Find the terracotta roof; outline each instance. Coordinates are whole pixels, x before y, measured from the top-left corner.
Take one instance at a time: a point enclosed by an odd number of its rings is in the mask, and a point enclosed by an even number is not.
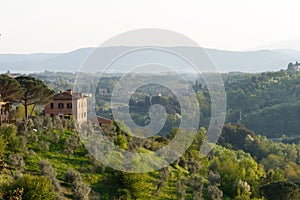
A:
[[[86,98],[86,96],[85,96],[81,93],[75,93],[71,94],[68,92],[61,92],[56,94],[55,94],[53,99],[56,100],[72,100],[73,97],[73,99]]]
[[[101,125],[106,124],[111,124],[113,121],[110,119],[102,117],[97,116],[97,117],[92,119],[91,122],[97,124]]]
[[[67,92],[60,92],[62,93],[55,94],[53,99],[55,100],[59,100],[63,99],[68,100],[72,100],[72,95]]]
[[[99,123],[104,124],[108,124],[112,123],[112,120],[110,119],[97,116],[97,119]]]

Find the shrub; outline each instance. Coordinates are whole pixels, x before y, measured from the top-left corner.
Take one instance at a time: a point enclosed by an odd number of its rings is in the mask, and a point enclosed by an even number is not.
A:
[[[28,175],[24,175],[24,176],[18,179],[11,182],[5,184],[1,186],[0,191],[1,194],[2,192],[2,198],[5,199],[16,199],[14,197],[17,191],[17,194],[21,193],[22,200],[54,200],[57,198],[52,185],[50,181],[45,177],[40,177]]]
[[[39,141],[38,148],[41,152],[42,151],[46,152],[49,151],[49,144],[50,146],[49,142],[41,141],[40,143]]]
[[[83,182],[82,181],[78,181],[76,182],[75,182],[72,188],[73,194],[74,199],[77,200],[88,200],[89,198],[89,194],[91,190],[90,187]]]
[[[5,151],[6,145],[7,145],[7,141],[5,141],[3,137],[0,135],[0,159],[2,157]]]
[[[65,174],[64,180],[68,183],[70,184],[74,184],[73,183],[82,181],[82,179],[80,175],[80,173],[73,169],[68,169]]]
[[[8,163],[16,169],[19,170],[23,170],[25,166],[25,163],[22,156],[19,154],[11,154],[8,159]]]
[[[215,185],[209,185],[211,186],[207,186],[209,187],[207,188],[212,200],[221,200],[223,196],[223,192]]]
[[[72,184],[72,190],[74,199],[82,200],[86,200],[89,199],[88,197],[91,190],[89,186],[84,183],[80,174],[80,173],[73,169],[68,169],[65,175],[65,178],[64,178],[67,183]]]
[[[14,125],[12,125],[6,124],[2,126],[0,130],[0,135],[4,135],[3,136],[6,140],[8,142],[7,146],[10,151],[17,152],[20,150],[20,144],[19,139],[16,135],[17,131],[17,127]]]
[[[49,162],[45,160],[41,160],[40,162],[39,160],[39,165],[41,172],[41,174],[48,178],[52,183],[55,188],[56,191],[60,191],[60,185],[57,179],[56,180],[57,173],[56,171]]]
[[[41,160],[40,162],[39,160],[39,166],[41,171],[41,175],[43,175],[49,178],[55,178],[57,176],[57,172],[56,171],[49,162],[45,160]]]
[[[129,190],[125,189],[118,189],[117,192],[118,199],[123,200],[128,200],[132,199],[131,195]]]

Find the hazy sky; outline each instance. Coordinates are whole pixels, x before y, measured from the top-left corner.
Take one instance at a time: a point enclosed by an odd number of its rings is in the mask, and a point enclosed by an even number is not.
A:
[[[294,0],[204,0],[189,0],[183,1],[169,0],[95,0],[1,0],[0,2],[0,53],[21,53],[44,52],[64,52],[83,47],[97,46],[110,37],[123,32],[140,28],[164,28],[182,33],[197,42],[200,46],[214,48],[234,50],[243,50],[288,40],[300,39],[300,0]]]

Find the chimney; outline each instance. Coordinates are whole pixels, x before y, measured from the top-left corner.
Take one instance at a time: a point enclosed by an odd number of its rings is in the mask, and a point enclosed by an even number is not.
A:
[[[68,94],[72,95],[73,93],[72,89],[68,89],[67,92]]]

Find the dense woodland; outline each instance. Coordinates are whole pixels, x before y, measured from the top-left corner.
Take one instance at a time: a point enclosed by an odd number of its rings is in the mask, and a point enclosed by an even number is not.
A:
[[[258,74],[229,73],[223,75],[227,95],[228,115],[218,143],[208,156],[200,159],[199,150],[205,137],[210,111],[209,93],[203,81],[197,77],[190,80],[197,95],[201,110],[201,119],[199,129],[192,145],[178,160],[160,170],[143,174],[121,172],[105,166],[100,162],[94,159],[81,142],[73,121],[41,115],[42,106],[49,102],[53,93],[73,87],[76,74],[47,72],[17,79],[12,79],[3,75],[0,78],[1,86],[7,85],[0,90],[2,100],[11,101],[13,115],[9,124],[4,124],[0,130],[0,199],[46,200],[51,199],[184,199],[238,199],[242,200],[253,199],[300,199],[300,166],[299,119],[298,88],[300,81],[300,73],[284,71]],[[153,151],[169,143],[179,130],[173,126],[179,122],[173,116],[181,112],[175,96],[156,96],[157,87],[148,89],[140,88],[137,94],[133,96],[130,103],[132,117],[137,123],[146,124],[148,107],[157,103],[165,105],[168,115],[169,123],[162,134],[145,139],[138,139],[130,136],[128,128],[118,126],[116,123],[103,127],[104,134],[122,149],[134,152]],[[111,93],[119,77],[110,75],[101,80],[98,85],[88,84],[82,90],[86,92],[98,91],[95,101],[95,108],[98,115],[110,116],[109,104]],[[42,96],[29,89],[34,86],[45,92]],[[33,100],[29,102],[27,96],[32,91],[30,96]],[[276,142],[267,138],[279,138]],[[96,78],[95,74],[86,79]],[[89,122],[86,127],[93,127]]]

